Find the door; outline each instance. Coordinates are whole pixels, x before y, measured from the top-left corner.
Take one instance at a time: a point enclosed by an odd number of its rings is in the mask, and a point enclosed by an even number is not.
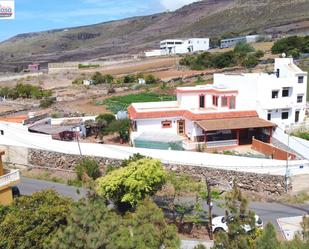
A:
[[[299,117],[300,111],[296,111],[295,114],[295,123],[298,123],[299,121]]]
[[[185,120],[179,120],[177,121],[178,127],[178,134],[180,135],[184,135],[185,133]]]

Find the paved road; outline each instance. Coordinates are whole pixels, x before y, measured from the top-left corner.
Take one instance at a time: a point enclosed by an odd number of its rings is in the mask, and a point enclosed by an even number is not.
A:
[[[47,189],[53,189],[57,191],[58,193],[68,197],[70,197],[76,200],[80,199],[85,196],[87,192],[85,189],[73,187],[74,186],[68,186],[63,184],[45,181],[28,178],[22,177],[21,179],[21,183],[18,185],[21,195],[29,195],[35,192],[36,192]]]
[[[269,222],[273,223],[279,229],[277,222],[278,218],[299,216],[300,215],[309,214],[309,204],[303,205],[292,205],[277,203],[272,203],[252,202],[249,206],[250,209],[256,212],[263,220],[265,224]],[[85,196],[87,191],[84,189],[79,189],[75,187],[69,186],[62,184],[32,179],[23,177],[21,180],[21,184],[18,186],[22,195],[28,195],[41,190],[46,189],[54,189],[61,194],[73,198],[75,201]],[[214,205],[213,211],[214,215],[224,215],[224,209],[217,206],[219,205]],[[203,207],[207,209],[206,202]],[[80,194],[77,194],[79,190]]]

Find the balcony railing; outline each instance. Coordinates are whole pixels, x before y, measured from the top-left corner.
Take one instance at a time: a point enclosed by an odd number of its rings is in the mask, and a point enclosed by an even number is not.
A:
[[[238,140],[236,139],[234,140],[229,140],[215,141],[207,142],[207,148],[224,147],[233,146],[237,146],[238,144]]]
[[[3,186],[10,185],[11,183],[18,182],[20,179],[20,174],[19,170],[14,170],[7,174],[2,176],[0,176],[0,187],[5,187]]]

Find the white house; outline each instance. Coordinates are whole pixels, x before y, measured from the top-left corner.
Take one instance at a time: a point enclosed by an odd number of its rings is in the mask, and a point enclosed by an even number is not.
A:
[[[297,124],[304,121],[306,109],[307,79],[307,72],[303,71],[295,65],[292,58],[275,58],[274,73],[259,73],[237,74],[214,74],[214,86],[223,85],[228,88],[237,88],[239,96],[238,101],[239,108],[244,110],[249,108],[258,111],[259,117],[272,122],[284,129],[293,124]]]
[[[182,87],[177,88],[177,101],[144,103],[133,103],[128,109],[129,116],[132,121],[133,129],[131,136],[132,141],[148,133],[164,137],[164,134],[174,134],[182,137],[188,149],[197,143],[204,143],[208,148],[219,147],[226,147],[245,144],[251,144],[253,137],[266,142],[271,142],[273,130],[277,125],[288,125],[298,122],[302,122],[305,116],[307,75],[294,64],[291,58],[276,59],[275,65],[276,73],[238,74],[215,74],[213,85]]]
[[[209,50],[210,46],[210,42],[209,38],[191,38],[186,40],[178,39],[172,39],[164,40],[160,42],[160,49],[151,50],[145,52],[145,57],[149,57],[168,55],[184,54],[188,53],[201,52]]]
[[[162,52],[162,54],[166,55],[175,54],[182,54],[196,52],[205,51],[209,50],[210,42],[209,43],[209,38],[189,38],[191,39],[184,40],[176,39],[172,39],[164,40],[160,42],[160,48]]]

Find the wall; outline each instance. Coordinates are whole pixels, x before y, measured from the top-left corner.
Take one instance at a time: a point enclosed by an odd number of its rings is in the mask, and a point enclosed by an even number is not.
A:
[[[40,75],[43,75],[43,73],[41,72],[37,73],[34,73],[20,74],[13,75],[3,76],[0,77],[0,82],[5,81],[17,80],[22,79],[29,77],[36,77]]]
[[[229,185],[235,178],[241,189],[261,193],[265,193],[269,195],[275,195],[277,196],[284,193],[285,189],[284,176],[276,176],[260,174],[236,172],[236,171],[221,170],[208,168],[203,168],[196,166],[176,165],[167,163],[165,165],[166,169],[171,171],[188,173],[188,174],[200,177],[204,177],[205,176],[225,186]],[[31,149],[29,152],[28,160],[31,165],[69,170],[74,170],[75,165],[81,160],[81,156],[73,155]],[[94,159],[98,161],[103,170],[107,166],[112,166],[116,167],[121,164],[122,160],[103,158],[105,157],[95,157]]]
[[[156,119],[140,120],[136,120],[137,124],[137,131],[138,133],[147,132],[165,132],[175,134],[177,134],[177,120],[184,119],[180,117],[173,117],[175,118],[166,117],[168,118]],[[172,127],[170,128],[162,128],[162,124],[160,123],[163,121],[172,121]]]
[[[296,155],[292,153],[288,153],[287,151],[283,150],[282,150],[271,145],[255,139],[253,139],[252,144],[252,148],[257,151],[263,154],[270,156],[274,159],[281,160],[285,160],[289,159],[290,160],[294,160],[296,159]]]
[[[12,203],[13,199],[11,187],[7,187],[9,188],[0,189],[0,205],[8,205]]]
[[[243,172],[277,175],[285,175],[286,171],[286,162],[281,160],[274,160],[236,156],[232,156],[208,153],[204,153],[184,151],[170,151],[136,148],[123,146],[89,143],[80,143],[80,148],[83,155],[88,156],[112,158],[122,160],[136,153],[158,159],[165,163],[174,164],[203,167],[219,169],[232,170]],[[0,122],[0,130],[4,130],[4,135],[0,135],[0,144],[7,146],[19,147],[45,150],[70,154],[79,155],[79,147],[76,141],[69,142],[52,140],[51,136],[39,134],[29,133],[26,127],[20,124],[16,124],[4,122]],[[289,168],[292,175],[309,174],[309,160],[294,160],[289,163]],[[307,150],[302,152],[309,159],[308,147]]]

